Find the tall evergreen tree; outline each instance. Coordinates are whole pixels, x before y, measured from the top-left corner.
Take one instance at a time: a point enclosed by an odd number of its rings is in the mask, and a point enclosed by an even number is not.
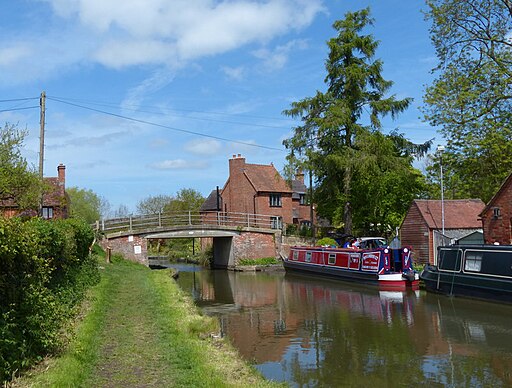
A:
[[[421,188],[421,175],[411,167],[412,158],[410,152],[404,153],[408,147],[422,153],[429,144],[417,148],[398,133],[386,136],[381,133],[381,117],[390,115],[394,118],[409,106],[411,98],[398,99],[393,95],[386,97],[393,83],[382,78],[382,61],[374,58],[378,43],[372,36],[363,34],[363,30],[374,23],[368,8],[352,13],[346,13],[345,18],[332,24],[338,35],[328,40],[329,54],[325,64],[327,74],[325,81],[328,89],[324,92],[317,91],[316,95],[291,104],[291,108],[283,112],[287,115],[302,120],[302,125],[295,127],[293,137],[283,142],[290,151],[288,162],[298,164],[313,172],[317,183],[314,200],[318,205],[318,214],[328,218],[336,225],[343,226],[345,233],[351,234],[356,219],[358,231],[367,231],[370,226],[383,228],[382,222],[386,217],[377,216],[378,208],[383,204],[378,201],[387,195],[384,181],[393,175],[402,177],[404,182],[409,181],[411,190],[406,197],[410,200]],[[383,191],[375,192],[374,200],[370,203],[362,201],[377,185],[382,185]]]

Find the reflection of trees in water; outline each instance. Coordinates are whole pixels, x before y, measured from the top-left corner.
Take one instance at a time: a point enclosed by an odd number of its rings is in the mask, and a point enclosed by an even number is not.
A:
[[[204,271],[196,274],[195,287],[203,299],[199,304],[208,306],[208,312],[219,316],[232,342],[246,358],[260,365],[270,364],[279,377],[286,376],[287,380],[299,386],[447,386],[511,386],[512,344],[512,308],[469,300],[452,299],[431,294],[418,296],[412,294],[382,295],[377,289],[338,282],[305,277],[245,275]],[[184,281],[189,290],[195,281],[180,275],[180,282]]]

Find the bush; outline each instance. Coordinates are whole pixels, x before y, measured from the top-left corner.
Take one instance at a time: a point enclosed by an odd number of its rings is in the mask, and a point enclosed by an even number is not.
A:
[[[333,239],[331,238],[325,237],[317,241],[317,245],[320,246],[327,246],[338,247],[338,246],[337,242]]]
[[[93,240],[93,231],[89,226],[79,220],[56,220],[51,222],[36,218],[24,222],[16,218],[10,219],[0,218],[0,376],[2,381],[7,381],[20,370],[31,365],[45,355],[56,351],[62,344],[61,328],[76,311],[76,307],[82,299],[86,289],[99,280],[99,275],[95,259],[88,252]]]

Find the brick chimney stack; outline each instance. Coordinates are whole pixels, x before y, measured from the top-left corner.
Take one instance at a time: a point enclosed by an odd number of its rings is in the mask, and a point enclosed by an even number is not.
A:
[[[60,164],[59,164],[57,168],[58,172],[58,177],[59,185],[63,187],[65,187],[65,168],[66,168],[62,163]]]
[[[295,180],[299,181],[299,182],[304,184],[304,174],[302,170],[300,170],[296,173],[295,178]]]

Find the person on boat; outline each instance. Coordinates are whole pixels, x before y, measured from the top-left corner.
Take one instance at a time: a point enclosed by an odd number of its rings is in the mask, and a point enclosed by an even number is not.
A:
[[[359,237],[358,239],[354,239],[352,243],[352,247],[355,248],[359,248],[360,246],[361,240]]]
[[[352,242],[352,240],[348,240],[344,243],[343,248],[351,248]]]

